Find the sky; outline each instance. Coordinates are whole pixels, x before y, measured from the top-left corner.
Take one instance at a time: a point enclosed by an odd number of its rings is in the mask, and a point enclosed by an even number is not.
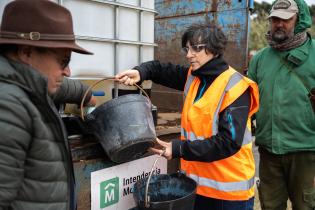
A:
[[[315,5],[315,0],[305,0],[308,5]],[[255,0],[255,1],[260,3],[260,2],[264,1],[270,3],[271,3],[275,0]]]

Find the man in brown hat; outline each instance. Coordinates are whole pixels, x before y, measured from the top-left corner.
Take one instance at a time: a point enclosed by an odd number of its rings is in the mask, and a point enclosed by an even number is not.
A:
[[[269,46],[259,51],[251,60],[249,67],[249,77],[258,83],[260,98],[260,108],[256,115],[256,139],[255,143],[259,146],[260,158],[259,173],[260,183],[258,188],[262,210],[287,210],[287,199],[291,200],[293,210],[315,210],[315,189],[313,181],[315,176],[315,112],[312,108],[315,102],[311,100],[312,91],[315,87],[315,42],[307,32],[307,28],[311,28],[312,22],[308,7],[304,0],[278,0],[274,2],[268,18],[270,23],[270,30],[266,36]]]
[[[64,79],[70,75],[69,63],[72,51],[84,54],[92,54],[76,44],[73,30],[71,14],[66,8],[47,0],[17,0],[6,5],[3,15],[0,34],[0,130],[0,209],[29,210],[62,210],[75,209],[74,186],[74,177],[69,147],[64,126],[57,111],[52,98],[57,97],[59,101],[71,101],[80,102],[85,87],[76,82]]]

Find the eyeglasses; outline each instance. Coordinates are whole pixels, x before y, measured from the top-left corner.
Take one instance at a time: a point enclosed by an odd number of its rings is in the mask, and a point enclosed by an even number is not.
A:
[[[58,62],[60,65],[62,69],[64,69],[68,67],[71,60],[71,58],[72,57],[68,56],[59,61]]]
[[[205,50],[206,44],[196,44],[198,45],[194,45],[187,47],[187,46],[182,48],[183,53],[187,54],[189,51],[190,50],[192,54],[198,53],[202,51],[204,48]]]
[[[64,70],[68,67],[71,60],[71,55],[69,56],[64,56],[61,60],[60,58],[60,54],[57,52],[53,50],[50,50],[50,52],[51,52],[55,55],[56,55],[57,62],[59,63],[60,67]]]

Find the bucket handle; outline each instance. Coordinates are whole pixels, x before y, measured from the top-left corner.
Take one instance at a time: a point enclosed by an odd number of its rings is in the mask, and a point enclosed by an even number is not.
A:
[[[83,109],[83,105],[86,97],[89,91],[95,86],[101,82],[107,80],[111,80],[115,82],[119,82],[114,78],[116,77],[105,77],[95,82],[91,85],[89,87],[85,92],[85,93],[81,101],[80,106],[81,118],[84,122],[85,121],[84,116]],[[145,95],[148,99],[151,104],[152,104],[150,99],[148,95],[144,90],[144,89],[139,86],[140,85],[134,84],[134,86],[135,86],[139,89],[140,89],[143,94],[145,94]]]
[[[154,169],[157,162],[159,158],[163,156],[165,154],[166,150],[167,149],[163,149],[163,151],[156,159],[151,169],[150,174],[147,181],[145,191],[145,208],[149,208],[150,206],[150,197],[148,195],[148,190],[151,177],[153,173],[153,169]]]

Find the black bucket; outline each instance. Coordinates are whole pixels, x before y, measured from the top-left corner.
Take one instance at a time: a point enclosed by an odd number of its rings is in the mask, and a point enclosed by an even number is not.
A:
[[[151,103],[146,97],[136,94],[131,94],[125,95],[113,99],[99,106],[92,112],[85,117],[90,131],[97,137],[108,156],[113,162],[120,163],[139,158],[146,152],[148,148],[153,146],[156,138],[155,129],[151,109]]]
[[[142,179],[135,183],[133,195],[139,209],[144,210],[193,210],[194,208],[195,195],[197,186],[197,183],[192,179],[183,174],[177,173],[176,174],[166,175],[168,174],[153,175],[150,181],[148,189],[148,197],[149,199],[146,206],[145,197],[145,191],[147,180],[149,178]]]

